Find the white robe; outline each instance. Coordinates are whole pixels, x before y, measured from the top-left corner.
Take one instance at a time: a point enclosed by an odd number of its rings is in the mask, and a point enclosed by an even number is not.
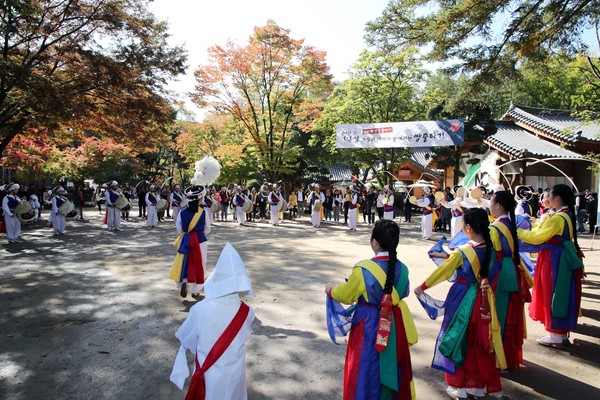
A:
[[[357,208],[349,208],[348,213],[348,223],[349,229],[354,230],[356,230],[357,222]],[[355,206],[358,200],[357,194],[352,194],[350,204]]]
[[[316,227],[320,227],[321,219],[321,210],[317,211],[314,210],[314,203],[311,208],[311,219],[312,225]],[[325,200],[325,196],[324,196],[323,192],[319,192],[318,196],[321,203],[321,207],[323,207],[323,204]]]
[[[109,231],[116,228],[120,228],[121,222],[121,210],[114,205],[110,200],[110,189],[105,192],[106,209],[107,217],[107,227]]]
[[[20,221],[15,213],[8,208],[8,203],[9,197],[18,200],[18,197],[14,195],[8,195],[3,198],[2,206],[4,213],[4,220],[6,225],[7,237],[8,241],[15,240],[20,236],[21,230],[21,225]]]
[[[181,344],[171,375],[170,380],[182,389],[186,378],[190,375],[185,354],[186,350],[195,353],[201,366],[212,347],[236,314],[240,306],[240,298],[236,292],[222,297],[205,299],[192,307],[187,318],[175,334]],[[247,400],[246,367],[245,357],[246,351],[246,343],[251,335],[251,324],[255,317],[255,311],[250,307],[248,315],[240,330],[229,346],[221,356],[205,373],[206,400]]]
[[[63,234],[65,230],[66,222],[66,216],[60,213],[57,205],[57,201],[60,196],[55,196],[52,200],[52,224],[54,232],[59,234]],[[67,199],[63,197],[61,199],[64,203]]]
[[[157,226],[158,219],[157,210],[155,205],[150,202],[149,197],[151,193],[152,192],[148,192],[145,197],[145,201],[147,206],[147,222],[148,226],[153,227]],[[155,191],[154,196],[156,197],[156,201],[160,200],[161,199],[160,195],[158,195]]]
[[[451,220],[451,237],[453,238],[461,231],[464,224],[463,219],[463,215],[456,217],[453,213]],[[450,202],[443,204],[444,207],[449,208],[453,211],[457,209],[459,206],[463,208],[463,214],[466,207],[467,209],[467,205],[460,198],[456,198],[456,199]]]
[[[423,215],[421,220],[422,236],[423,238],[428,239],[432,236],[432,213],[427,215]],[[418,200],[417,205],[423,209],[430,205],[430,201],[428,197],[423,198]]]
[[[393,209],[390,211],[384,211],[383,218],[384,219],[394,220],[394,213]],[[388,197],[389,200],[388,201],[386,205],[392,205],[393,207],[394,201],[394,196],[390,194]],[[385,196],[382,197],[385,198]]]

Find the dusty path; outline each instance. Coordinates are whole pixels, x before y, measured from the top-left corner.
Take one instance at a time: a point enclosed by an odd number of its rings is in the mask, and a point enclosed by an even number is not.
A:
[[[108,233],[102,225],[97,211],[87,211],[88,222],[68,221],[66,236],[55,237],[40,223],[23,231],[24,243],[0,246],[0,399],[22,400],[41,399],[182,399],[185,395],[167,380],[178,346],[174,333],[195,301],[180,298],[174,284],[165,278],[175,253],[170,243],[176,236],[172,220],[168,220],[152,231],[136,219],[124,224],[122,232]],[[371,256],[368,240],[371,229],[359,226],[358,232],[349,232],[342,227],[323,224],[322,229],[313,229],[305,218],[299,222],[288,222],[278,228],[261,222],[242,228],[232,223],[215,223],[209,239],[209,271],[213,266],[223,245],[229,240],[242,255],[254,285],[255,298],[249,301],[258,313],[247,355],[249,399],[340,399],[345,346],[332,344],[327,335],[324,318],[324,285],[328,281],[342,282],[356,261]],[[563,351],[552,350],[535,345],[535,338],[543,334],[541,325],[528,320],[529,337],[525,345],[525,368],[503,375],[504,394],[514,399],[600,399],[600,243],[597,239],[595,251],[587,251],[588,280],[584,288],[583,313],[574,345]],[[411,349],[418,399],[445,399],[443,375],[429,366],[440,321],[430,321],[412,294],[408,299],[419,333],[419,343]],[[434,268],[426,256],[426,250],[434,243],[418,241],[420,229],[414,224],[403,225],[399,256],[409,267],[412,288],[422,282]],[[447,284],[430,290],[435,297],[444,297]],[[581,240],[582,246],[589,249],[591,242],[589,236]]]

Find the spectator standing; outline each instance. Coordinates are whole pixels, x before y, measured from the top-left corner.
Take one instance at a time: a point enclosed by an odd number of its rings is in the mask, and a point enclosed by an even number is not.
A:
[[[594,233],[595,228],[597,223],[598,199],[597,200],[598,194],[596,193],[591,193],[590,198],[587,204],[587,208],[589,227],[589,233]]]

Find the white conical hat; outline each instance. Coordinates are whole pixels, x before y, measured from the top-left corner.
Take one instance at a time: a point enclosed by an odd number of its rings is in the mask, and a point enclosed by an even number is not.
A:
[[[250,297],[253,297],[252,286],[243,262],[240,256],[233,246],[228,242],[223,249],[220,255],[215,268],[206,281],[204,286],[205,296],[206,299],[221,297],[233,293],[248,293]]]

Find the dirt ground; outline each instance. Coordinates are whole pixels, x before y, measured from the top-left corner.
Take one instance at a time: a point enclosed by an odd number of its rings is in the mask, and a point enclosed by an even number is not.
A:
[[[122,232],[108,233],[97,210],[85,209],[86,222],[68,221],[66,236],[54,236],[42,221],[28,226],[23,231],[23,243],[8,245],[5,239],[0,247],[0,399],[23,400],[44,399],[182,399],[186,396],[168,380],[178,346],[174,334],[196,300],[180,298],[174,283],[165,279],[176,251],[170,245],[176,236],[173,220],[167,220],[151,230],[134,212],[130,222],[124,222]],[[329,340],[324,319],[325,300],[324,287],[327,281],[342,282],[355,262],[372,256],[369,244],[370,229],[360,223],[358,231],[350,232],[342,226],[325,224],[319,229],[311,228],[308,217],[276,227],[263,222],[241,227],[231,222],[216,222],[209,237],[208,270],[212,269],[223,246],[230,241],[242,256],[254,286],[255,297],[248,300],[257,313],[247,354],[249,399],[341,399],[345,345],[335,345]],[[502,375],[503,395],[513,399],[600,399],[600,239],[594,243],[595,251],[590,251],[591,236],[584,236],[580,242],[586,253],[587,281],[583,290],[583,316],[579,321],[578,331],[572,335],[573,345],[561,350],[547,349],[536,344],[535,339],[544,333],[542,326],[528,319],[529,336],[524,347],[525,367]],[[429,320],[412,293],[407,300],[418,329],[419,341],[411,350],[418,399],[446,399],[443,374],[430,368],[434,343],[441,321]],[[420,241],[419,217],[409,224],[402,223],[399,257],[410,268],[411,288],[417,287],[433,270],[434,265],[425,254],[434,241]],[[449,284],[443,284],[429,291],[435,297],[443,299]]]

